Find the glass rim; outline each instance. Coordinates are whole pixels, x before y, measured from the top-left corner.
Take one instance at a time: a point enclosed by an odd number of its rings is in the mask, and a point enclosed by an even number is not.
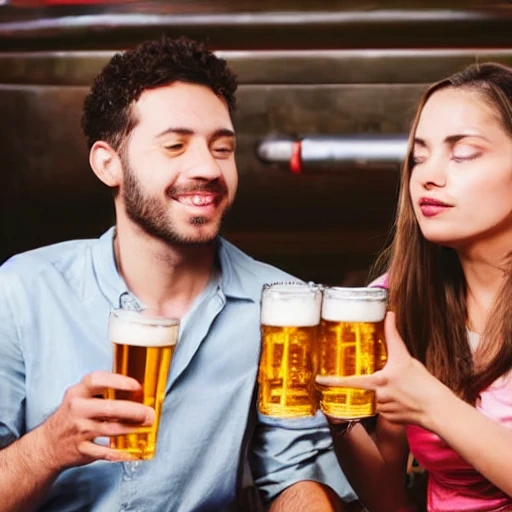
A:
[[[290,281],[279,281],[281,282],[264,283],[262,288],[262,292],[274,292],[286,294],[288,293],[292,294],[297,292],[302,293],[308,293],[313,292],[322,291],[322,286],[318,284],[312,282]]]
[[[379,287],[347,287],[332,286],[328,287],[324,287],[324,300],[329,299],[340,300],[363,301],[385,301],[388,297],[388,293],[386,289]]]
[[[179,319],[167,317],[161,317],[143,314],[146,310],[133,310],[118,308],[114,308],[110,310],[109,317],[115,317],[119,320],[142,325],[146,325],[164,327],[170,327],[179,326]]]

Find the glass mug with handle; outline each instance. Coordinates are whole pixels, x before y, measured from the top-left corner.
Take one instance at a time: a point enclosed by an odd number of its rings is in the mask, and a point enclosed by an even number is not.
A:
[[[337,376],[341,377],[371,374],[383,368],[387,359],[387,355],[384,334],[384,321],[387,305],[387,290],[380,288],[359,288],[325,287],[322,306],[319,349],[318,374],[322,376]],[[326,414],[334,418],[351,420],[375,415],[375,395],[373,391],[351,388],[342,388],[317,384],[320,409]]]
[[[132,400],[154,408],[156,415],[154,425],[135,428],[133,433],[110,437],[110,444],[112,448],[127,452],[136,459],[147,460],[154,458],[161,413],[172,356],[178,339],[179,320],[152,316],[148,312],[123,309],[111,310],[109,318],[108,335],[114,349],[113,372],[135,378],[141,385],[141,391],[135,392],[107,389],[107,399]]]
[[[263,286],[261,301],[261,323],[262,351],[260,360],[258,380],[259,389],[258,396],[258,407],[261,414],[277,417],[298,417],[314,415],[318,408],[314,379],[316,372],[316,347],[318,339],[322,291],[320,287],[311,283],[269,283]]]

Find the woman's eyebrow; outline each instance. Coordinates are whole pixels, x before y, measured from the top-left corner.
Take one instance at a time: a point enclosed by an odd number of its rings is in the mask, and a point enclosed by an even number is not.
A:
[[[473,133],[460,133],[462,134],[457,134],[448,136],[445,138],[445,142],[451,145],[453,145],[465,138],[469,138],[470,137],[475,138],[479,138],[483,139],[488,142],[491,142],[484,136],[479,134]]]
[[[444,141],[446,144],[453,145],[465,138],[473,137],[476,138],[480,138],[488,142],[491,142],[484,136],[479,134],[473,133],[459,133],[461,134],[456,134],[445,137]],[[427,147],[427,144],[423,138],[415,137],[413,142],[416,145],[423,147]]]

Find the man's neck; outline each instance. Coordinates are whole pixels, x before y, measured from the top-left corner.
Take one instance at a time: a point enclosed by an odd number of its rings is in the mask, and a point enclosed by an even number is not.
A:
[[[215,259],[215,243],[188,247],[175,247],[148,235],[138,228],[132,229],[124,229],[118,226],[114,242],[115,258],[119,272],[125,281],[130,291],[147,307],[159,315],[176,318],[182,318],[189,309],[196,297],[204,290],[211,276]]]

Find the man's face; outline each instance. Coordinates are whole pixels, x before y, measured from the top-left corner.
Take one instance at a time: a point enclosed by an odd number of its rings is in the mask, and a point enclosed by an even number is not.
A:
[[[225,102],[205,86],[178,82],[169,85],[145,91],[133,107],[133,115],[139,120],[132,132],[122,153],[123,169],[123,181],[120,186],[117,201],[121,201],[121,208],[129,219],[148,234],[171,245],[192,245],[210,243],[218,234],[223,217],[234,200],[237,186],[237,172],[234,155],[235,147],[235,136],[229,112]]]

